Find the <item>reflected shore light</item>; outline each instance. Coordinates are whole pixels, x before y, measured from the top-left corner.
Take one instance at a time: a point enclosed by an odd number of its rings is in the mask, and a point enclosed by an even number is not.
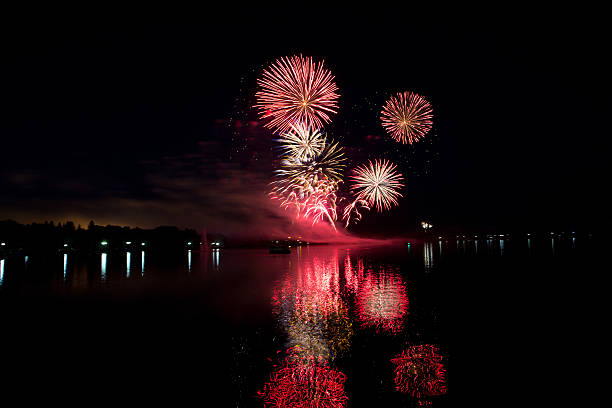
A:
[[[220,251],[218,248],[214,248],[212,252],[212,259],[213,267],[217,269],[219,268],[219,265]]]
[[[4,277],[4,269],[5,261],[6,260],[2,259],[0,261],[0,286],[2,286]]]
[[[145,251],[141,251],[141,276],[144,276],[145,260]]]
[[[431,242],[426,242],[424,245],[424,262],[425,270],[428,271],[433,267],[433,246]]]
[[[63,275],[64,281],[66,280],[67,270],[67,265],[68,255],[66,254],[64,254],[63,259]]]
[[[105,280],[106,278],[107,260],[107,255],[106,253],[102,253],[101,256],[101,280]]]
[[[132,253],[128,252],[126,254],[126,275],[128,279],[130,276],[130,270],[131,258],[131,254]]]
[[[190,274],[191,270],[192,260],[192,255],[191,250],[188,250],[188,271]]]

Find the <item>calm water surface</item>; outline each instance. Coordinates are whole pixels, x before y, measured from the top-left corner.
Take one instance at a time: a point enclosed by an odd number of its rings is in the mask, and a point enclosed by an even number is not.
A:
[[[549,340],[560,319],[557,301],[562,301],[560,291],[568,277],[589,265],[591,241],[587,238],[500,238],[490,239],[465,239],[364,246],[328,245],[292,248],[290,255],[273,255],[262,249],[195,250],[173,255],[145,251],[104,253],[86,256],[75,254],[12,256],[0,260],[0,293],[3,335],[2,355],[13,385],[35,394],[44,387],[78,401],[166,402],[178,405],[245,407],[256,406],[354,406],[490,406],[501,400],[525,403],[524,391],[536,390],[529,402],[547,401],[551,399],[549,370],[555,366],[557,346]],[[573,312],[567,307],[565,319]]]

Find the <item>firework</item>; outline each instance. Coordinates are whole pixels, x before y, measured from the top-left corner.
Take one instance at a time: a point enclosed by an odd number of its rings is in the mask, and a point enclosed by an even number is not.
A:
[[[352,177],[353,183],[351,190],[357,193],[358,199],[362,199],[367,201],[370,207],[374,206],[379,212],[383,209],[390,209],[392,205],[398,205],[398,198],[403,196],[398,190],[404,185],[399,181],[403,180],[402,175],[395,171],[396,166],[390,162],[376,159],[373,163],[370,160],[367,165],[360,166],[355,169]]]
[[[365,200],[359,196],[354,200],[350,203],[345,206],[343,212],[343,219],[345,222],[345,228],[347,228],[352,220],[355,223],[359,222],[362,218],[360,210],[369,210],[370,208],[369,203]]]
[[[306,181],[310,183],[317,179],[327,179],[335,181],[342,181],[342,171],[345,167],[345,160],[343,148],[339,143],[333,142],[326,143],[322,150],[318,155],[305,157],[304,159],[296,159],[293,157],[287,157],[281,161],[281,169],[277,171],[277,175],[282,178],[286,178],[295,182],[302,182]]]
[[[428,133],[432,126],[433,111],[429,102],[421,96],[415,93],[407,92],[403,92],[391,97],[385,104],[381,113],[382,124],[392,138],[398,142],[411,144],[418,141]]]
[[[396,390],[416,398],[421,399],[429,397],[442,395],[446,393],[445,369],[442,363],[442,358],[437,347],[432,345],[416,345],[408,348],[390,361],[396,366],[395,371],[395,378]]]
[[[259,397],[264,400],[264,405],[268,407],[289,408],[337,408],[346,406],[348,399],[345,392],[344,385],[346,378],[344,374],[325,365],[318,364],[312,359],[288,359],[281,367],[271,375],[270,381],[266,383],[263,390],[258,392]]]
[[[277,180],[273,182],[271,198],[281,200],[281,206],[286,209],[291,207],[295,209],[297,218],[310,219],[313,224],[325,220],[335,229],[335,222],[337,218],[336,205],[338,186],[342,179],[342,171],[345,166],[345,159],[342,147],[332,141],[331,143],[326,143],[317,155],[307,155],[301,158],[296,155],[287,156],[281,162],[281,168],[276,171]]]
[[[298,161],[306,160],[311,157],[314,157],[322,153],[326,144],[326,140],[320,130],[316,129],[312,129],[301,123],[290,125],[291,129],[281,134],[281,148],[285,156],[293,160]]]
[[[324,67],[323,62],[315,63],[311,57],[304,57],[300,56],[282,57],[263,71],[263,75],[258,81],[261,90],[256,93],[257,101],[254,107],[259,109],[261,119],[270,118],[265,126],[282,132],[290,129],[290,124],[299,122],[311,127],[321,129],[324,123],[330,123],[330,114],[335,114],[337,109],[338,89],[334,81],[334,76]]]

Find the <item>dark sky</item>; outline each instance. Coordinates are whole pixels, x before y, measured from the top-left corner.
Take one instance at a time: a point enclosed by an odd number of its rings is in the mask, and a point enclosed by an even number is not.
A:
[[[442,9],[409,2],[360,4],[344,7],[307,1],[294,8],[265,2],[265,7],[226,3],[224,7],[177,8],[88,6],[56,6],[9,8],[0,12],[0,135],[2,143],[0,162],[0,219],[12,218],[24,222],[52,219],[144,226],[179,225],[230,233],[272,225],[284,216],[264,197],[272,169],[271,135],[259,125],[252,105],[257,78],[263,67],[278,57],[300,53],[324,60],[335,75],[341,96],[339,113],[327,130],[348,148],[353,165],[368,158],[387,157],[397,162],[407,181],[401,206],[386,214],[368,214],[356,232],[394,234],[415,228],[421,218],[448,228],[520,228],[591,229],[607,219],[610,133],[609,128],[610,97],[609,28],[603,10],[577,6],[490,8],[458,6]],[[410,89],[428,97],[434,106],[435,126],[426,143],[405,148],[386,139],[378,118],[379,108],[391,93]]]

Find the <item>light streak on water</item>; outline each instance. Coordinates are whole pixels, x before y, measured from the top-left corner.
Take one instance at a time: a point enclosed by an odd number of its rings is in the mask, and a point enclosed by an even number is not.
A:
[[[2,259],[0,261],[0,285],[1,287],[3,283],[4,273],[4,269],[5,261],[6,260]]]
[[[131,254],[132,253],[128,252],[126,254],[126,275],[128,279],[130,276],[130,270],[131,258]]]
[[[216,249],[213,249],[212,258],[213,266],[216,270],[217,269],[219,268],[220,256],[220,251],[218,248],[214,248]]]
[[[191,250],[188,250],[188,257],[187,255],[188,261],[188,270],[189,274],[191,272],[192,256]]]
[[[504,253],[504,240],[502,239],[499,240],[500,246],[500,255],[503,255]]]
[[[554,256],[555,252],[555,242],[554,238],[551,238],[551,245],[552,253]]]
[[[141,276],[144,276],[145,260],[145,251],[141,251]]]
[[[433,246],[431,242],[426,242],[424,245],[424,262],[425,270],[427,271],[431,269],[433,265]]]
[[[102,281],[106,280],[107,259],[107,255],[106,253],[102,253],[101,256],[101,279]]]
[[[66,281],[67,269],[68,255],[66,254],[64,254],[63,259],[63,275],[64,281]]]

